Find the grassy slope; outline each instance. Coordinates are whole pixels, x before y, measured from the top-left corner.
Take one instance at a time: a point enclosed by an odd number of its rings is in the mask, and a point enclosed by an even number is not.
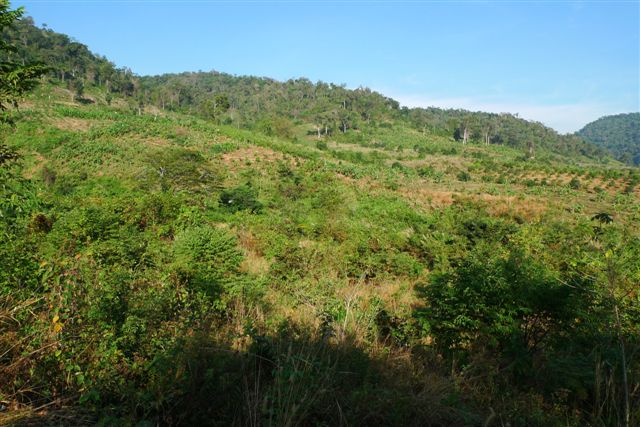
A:
[[[175,222],[206,224],[223,229],[235,236],[244,257],[240,268],[254,284],[263,301],[243,314],[236,313],[227,331],[231,348],[242,351],[248,348],[247,324],[269,335],[286,322],[321,333],[330,318],[333,341],[347,342],[389,367],[406,374],[406,351],[372,334],[381,309],[392,319],[408,319],[421,302],[414,289],[444,265],[426,260],[415,248],[429,224],[443,224],[469,212],[523,226],[523,236],[548,223],[582,223],[598,212],[613,212],[618,222],[629,225],[636,234],[640,216],[640,189],[631,169],[564,162],[561,158],[543,155],[533,160],[524,160],[521,152],[503,147],[462,146],[442,137],[401,129],[386,129],[375,135],[340,136],[323,146],[303,128],[292,142],[210,123],[190,117],[151,110],[140,117],[116,105],[76,105],[61,88],[42,87],[24,106],[16,130],[8,135],[8,143],[24,154],[24,175],[37,181],[47,214],[54,220],[51,236],[40,245],[41,262],[104,263],[106,249],[97,243],[102,236],[71,248],[57,245],[85,206],[117,206],[125,212],[145,212],[150,194],[171,194],[178,210]],[[249,183],[264,206],[262,213],[231,212],[218,204],[222,190]],[[149,221],[138,237],[147,242],[147,258],[171,250],[173,233],[165,223]],[[443,397],[452,386],[445,377],[431,378],[428,393]],[[426,405],[422,392],[411,394],[416,387],[409,379],[407,384],[394,384],[399,394],[410,393],[413,405]],[[458,419],[435,398],[432,419]],[[485,411],[468,405],[469,417],[486,417]],[[162,266],[146,268],[157,273],[161,282]],[[99,100],[99,93],[87,94]]]

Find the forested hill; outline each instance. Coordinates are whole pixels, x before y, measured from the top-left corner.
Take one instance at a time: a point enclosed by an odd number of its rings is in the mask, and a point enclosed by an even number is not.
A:
[[[449,136],[461,142],[471,142],[483,144],[502,144],[532,152],[538,149],[546,150],[568,155],[583,155],[594,158],[605,157],[605,152],[573,135],[561,135],[540,123],[527,121],[507,113],[499,114],[435,108],[404,108],[396,101],[367,88],[348,89],[344,86],[321,82],[314,83],[304,78],[281,82],[266,78],[237,76],[216,72],[198,72],[194,73],[170,74],[140,78],[140,94],[142,102],[176,110],[189,112],[212,118],[221,123],[236,124],[242,127],[263,129],[267,132],[287,136],[292,126],[303,123],[319,134],[331,134],[346,133],[353,130],[366,130],[373,131],[377,128],[398,125],[410,126],[422,132]]]
[[[411,127],[423,133],[450,137],[462,143],[500,144],[521,149],[530,155],[546,151],[571,157],[584,156],[601,160],[608,156],[607,152],[575,135],[561,135],[540,123],[527,121],[509,113],[497,114],[435,108],[404,108],[396,101],[367,88],[349,89],[342,85],[320,82],[315,83],[303,78],[281,82],[269,78],[237,76],[216,72],[202,72],[140,77],[125,68],[118,68],[105,58],[94,54],[84,45],[50,29],[37,27],[31,18],[25,18],[2,34],[3,38],[17,47],[13,60],[42,61],[51,67],[49,78],[64,84],[81,96],[87,86],[100,86],[109,94],[115,93],[125,97],[133,108],[141,110],[150,105],[163,109],[194,114],[222,123],[285,137],[292,135],[295,126],[306,126],[310,134],[340,136],[343,140],[358,139],[360,143],[367,143],[356,133],[363,130],[372,142],[380,128]]]
[[[0,2],[0,426],[389,426],[393,427],[548,426],[640,427],[640,170],[608,158],[598,161],[598,147],[513,116],[438,109],[407,109],[376,92],[299,79],[287,82],[206,72],[142,78],[91,53],[86,46],[25,20],[9,32],[2,31],[23,12],[11,11],[7,0]]]
[[[602,117],[595,121],[588,124],[577,133],[579,136],[592,143],[609,150],[620,160],[628,164],[640,165],[640,113],[629,113]]]
[[[134,96],[136,79],[130,69],[118,68],[107,59],[91,52],[87,46],[72,39],[68,35],[57,33],[50,29],[36,27],[33,20],[27,17],[18,21],[11,27],[4,30],[1,35],[3,40],[16,47],[16,51],[8,54],[10,58],[0,58],[2,60],[9,60],[26,63],[40,62],[46,64],[50,69],[49,77],[66,83],[70,89],[81,93],[86,85],[93,85],[106,88],[110,93],[118,93],[128,96]]]

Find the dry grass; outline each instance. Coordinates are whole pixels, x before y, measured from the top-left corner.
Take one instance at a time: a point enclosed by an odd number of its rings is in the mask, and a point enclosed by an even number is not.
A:
[[[547,211],[548,203],[544,203],[534,198],[530,197],[521,199],[514,196],[497,196],[486,194],[482,194],[469,197],[471,199],[482,204],[491,215],[502,217],[511,217],[518,216],[528,221],[533,221],[537,220]]]
[[[445,190],[422,187],[417,187],[402,187],[397,190],[404,197],[418,206],[425,208],[439,208],[448,206],[452,204],[461,193]]]
[[[77,132],[85,132],[98,123],[93,120],[88,120],[76,118],[68,117],[55,118],[51,123],[55,127],[61,130]]]
[[[259,246],[259,242],[253,233],[246,229],[241,229],[236,231],[238,242],[244,253],[244,258],[240,266],[241,271],[257,275],[262,275],[268,273],[271,264],[264,256]]]
[[[270,149],[257,146],[251,146],[249,147],[241,148],[235,151],[222,155],[222,159],[225,164],[230,165],[237,162],[246,162],[248,161],[252,162],[258,161],[275,162],[279,160],[284,160],[285,158],[284,154],[275,151]]]
[[[64,406],[64,402],[59,400],[55,400],[39,407],[29,407],[13,408],[0,414],[0,426],[13,426],[18,427],[37,426],[42,427],[46,426],[57,427],[61,426],[70,427],[95,425],[97,419],[94,414],[86,410],[77,407],[70,407]]]
[[[173,144],[164,138],[154,137],[147,137],[145,138],[137,140],[142,144],[147,146],[156,147],[166,147]]]

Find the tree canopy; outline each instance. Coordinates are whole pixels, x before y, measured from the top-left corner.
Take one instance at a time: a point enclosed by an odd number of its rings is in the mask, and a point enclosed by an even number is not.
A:
[[[33,88],[37,83],[37,78],[46,72],[46,67],[41,63],[22,63],[12,60],[11,55],[17,51],[16,47],[12,45],[10,41],[0,40],[0,111],[3,112],[10,106],[17,107],[18,101],[22,95]],[[10,27],[14,22],[22,16],[24,12],[23,8],[19,8],[15,10],[10,10],[8,0],[0,0],[0,34],[6,28]]]
[[[229,124],[246,129],[265,130],[269,133],[277,128],[285,130],[280,136],[291,135],[280,120],[286,119],[293,125],[305,125],[321,138],[365,130],[375,134],[380,127],[409,127],[428,135],[434,134],[450,137],[465,143],[506,145],[520,149],[532,155],[538,149],[566,155],[602,159],[608,156],[607,152],[575,135],[562,135],[540,123],[525,120],[509,113],[497,114],[454,109],[401,107],[399,102],[365,87],[350,89],[343,85],[298,78],[282,82],[270,78],[250,76],[236,76],[216,71],[167,74],[156,76],[136,76],[126,68],[118,68],[105,58],[94,54],[84,45],[50,29],[38,28],[29,17],[2,31],[4,37],[17,47],[10,55],[17,61],[44,61],[50,66],[49,77],[64,84],[73,92],[93,86],[106,89],[108,93],[119,94],[129,98],[129,102],[138,110],[149,104],[161,109],[196,114],[222,124]]]
[[[640,165],[640,113],[629,113],[602,117],[595,121],[588,124],[576,134],[594,144],[610,151],[614,154],[616,158],[628,164]]]

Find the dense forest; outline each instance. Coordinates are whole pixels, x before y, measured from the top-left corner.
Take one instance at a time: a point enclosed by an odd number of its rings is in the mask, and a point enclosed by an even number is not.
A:
[[[629,113],[603,117],[595,121],[588,124],[576,133],[581,137],[590,142],[612,152],[616,158],[628,164],[636,165],[640,165],[640,113]]]
[[[640,170],[617,162],[577,136],[561,136],[546,127],[511,116],[438,109],[405,109],[376,92],[302,80],[284,82],[211,72],[140,78],[90,53],[86,47],[52,31],[37,28],[0,0],[0,105],[4,106],[0,122],[0,426],[300,426],[637,426],[640,419]]]

